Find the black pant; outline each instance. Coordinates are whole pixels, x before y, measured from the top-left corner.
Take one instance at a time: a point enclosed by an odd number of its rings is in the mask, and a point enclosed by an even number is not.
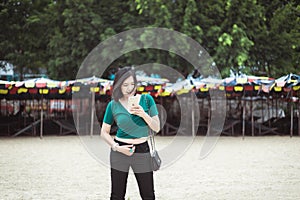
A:
[[[121,153],[117,152],[111,151],[110,157],[111,167],[111,200],[124,200],[126,192],[127,181],[129,169],[131,167],[134,173],[139,187],[140,195],[143,200],[154,200],[155,198],[154,189],[153,172],[151,169],[150,161],[151,163],[150,156],[149,147],[147,142],[141,144],[135,145],[135,153],[131,156],[127,156]],[[121,145],[127,145],[129,144],[121,142],[114,140]]]

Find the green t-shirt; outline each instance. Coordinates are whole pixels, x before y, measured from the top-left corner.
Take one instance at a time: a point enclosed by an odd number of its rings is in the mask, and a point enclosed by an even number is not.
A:
[[[108,124],[112,125],[114,121],[116,122],[118,129],[116,135],[117,137],[122,138],[136,138],[147,137],[148,135],[149,128],[143,118],[133,114],[131,114],[125,109],[121,103],[113,100],[111,100],[108,104],[106,110],[103,121],[104,122]],[[143,95],[141,95],[140,102],[139,104],[144,110],[147,114],[148,113],[151,117],[159,114],[154,100],[151,95],[147,94]],[[149,111],[150,108],[150,113]]]

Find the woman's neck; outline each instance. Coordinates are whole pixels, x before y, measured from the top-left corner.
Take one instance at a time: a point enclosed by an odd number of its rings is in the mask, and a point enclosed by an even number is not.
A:
[[[128,98],[130,97],[124,96],[123,97],[119,99],[119,101],[126,102],[128,102]]]

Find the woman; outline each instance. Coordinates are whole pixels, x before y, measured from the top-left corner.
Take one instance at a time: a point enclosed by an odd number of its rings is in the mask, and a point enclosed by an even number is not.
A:
[[[147,140],[149,128],[156,132],[159,131],[160,124],[158,116],[158,112],[153,98],[149,95],[141,95],[139,105],[133,106],[128,105],[128,98],[135,95],[137,84],[136,76],[133,70],[128,67],[124,67],[117,72],[114,79],[112,99],[107,106],[103,121],[101,132],[101,136],[111,147],[110,159],[111,169],[111,200],[124,200],[126,191],[127,180],[129,168],[131,167],[135,175],[139,187],[140,195],[143,200],[155,200],[153,178],[153,172],[150,163],[150,152]],[[111,126],[115,120],[118,128],[115,138],[113,139],[110,135]]]

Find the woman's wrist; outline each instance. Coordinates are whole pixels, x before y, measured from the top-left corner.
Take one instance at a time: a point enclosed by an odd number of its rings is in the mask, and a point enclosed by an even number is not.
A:
[[[117,147],[120,146],[118,145],[120,144],[115,142],[111,147],[113,151],[117,151]]]
[[[152,126],[154,120],[151,118],[150,117],[150,122],[149,126]]]
[[[144,111],[142,116],[141,116],[146,122],[146,120],[148,116],[148,114]]]
[[[144,114],[142,118],[147,122],[147,120],[148,122],[150,118],[151,119],[150,115],[148,113],[144,112]]]

